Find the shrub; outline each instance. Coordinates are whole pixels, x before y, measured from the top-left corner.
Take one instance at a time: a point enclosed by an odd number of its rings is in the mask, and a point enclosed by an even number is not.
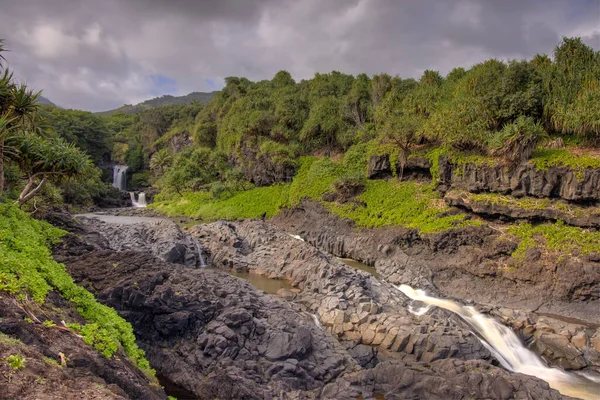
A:
[[[25,365],[26,359],[20,355],[16,354],[12,354],[5,359],[6,361],[12,369],[16,371],[25,368]]]
[[[531,156],[538,143],[548,137],[542,126],[539,122],[535,122],[532,118],[520,116],[515,122],[505,125],[500,133],[494,136],[490,143],[494,155],[502,157],[515,164],[526,162]]]

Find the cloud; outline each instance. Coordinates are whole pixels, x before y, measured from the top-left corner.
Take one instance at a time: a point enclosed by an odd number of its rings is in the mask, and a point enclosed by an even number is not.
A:
[[[44,89],[44,95],[63,106],[97,111],[138,102],[163,93],[184,94],[194,91],[210,91],[221,86],[225,76],[245,76],[252,80],[269,79],[279,70],[286,69],[298,80],[312,77],[315,73],[336,70],[353,74],[386,72],[406,77],[417,77],[426,69],[435,69],[445,73],[455,66],[468,66],[491,57],[502,59],[527,58],[539,53],[550,53],[562,36],[581,36],[590,45],[600,49],[600,2],[596,0],[515,0],[493,1],[459,0],[326,0],[50,0],[21,0],[3,4],[0,16],[0,37],[5,38],[11,51],[7,56],[11,67],[19,78],[37,88]]]

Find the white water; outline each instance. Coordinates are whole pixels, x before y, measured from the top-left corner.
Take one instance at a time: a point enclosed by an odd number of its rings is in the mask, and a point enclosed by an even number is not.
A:
[[[113,182],[112,186],[121,190],[126,190],[126,172],[128,168],[128,166],[122,165],[115,165],[113,171]]]
[[[317,315],[311,313],[310,315],[312,318],[316,326],[322,329],[322,325],[317,316]]]
[[[194,240],[194,243],[195,245],[198,258],[197,263],[198,261],[199,267],[205,267],[207,266],[203,253],[202,249],[198,241]]]
[[[587,400],[600,399],[600,381],[589,375],[570,373],[558,368],[551,368],[533,352],[525,347],[515,333],[510,329],[491,318],[478,313],[473,307],[463,306],[455,302],[428,296],[421,290],[416,290],[407,285],[402,285],[396,288],[413,300],[419,301],[431,306],[436,306],[454,312],[472,326],[483,339],[482,343],[486,346],[503,367],[513,372],[521,373],[537,377],[549,383],[551,387],[561,392],[562,394]]]
[[[144,192],[140,192],[137,200],[134,192],[129,192],[131,200],[133,207],[138,208],[142,208],[147,206],[146,200]]]

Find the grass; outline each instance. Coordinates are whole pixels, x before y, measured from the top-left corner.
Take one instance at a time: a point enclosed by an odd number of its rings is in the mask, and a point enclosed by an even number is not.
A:
[[[181,216],[200,217],[207,222],[223,218],[228,219],[257,218],[264,214],[268,217],[275,215],[283,208],[298,205],[303,198],[309,198],[321,202],[332,212],[355,221],[358,226],[373,227],[396,225],[419,229],[423,233],[432,233],[459,226],[478,225],[478,221],[464,220],[465,214],[449,216],[439,216],[448,209],[443,201],[431,185],[422,185],[411,182],[383,181],[367,181],[365,191],[357,197],[359,201],[366,203],[366,208],[355,204],[342,204],[322,202],[323,194],[331,190],[333,183],[340,178],[362,174],[366,175],[366,165],[370,156],[367,146],[357,146],[340,162],[336,163],[327,158],[303,157],[300,161],[300,170],[291,184],[257,188],[239,193],[226,200],[216,200],[207,192],[188,193],[183,196],[156,203],[150,206],[170,217]]]
[[[223,218],[230,219],[259,218],[264,214],[268,217],[275,215],[280,209],[288,204],[289,184],[255,188],[239,193],[228,199],[214,199],[209,192],[199,192],[187,193],[183,196],[149,205],[159,212],[171,217],[177,216],[200,217],[204,220],[211,221]]]
[[[472,200],[488,204],[501,205],[530,210],[544,210],[548,209],[560,211],[569,216],[574,217],[580,217],[586,215],[600,214],[600,207],[583,207],[558,200],[552,200],[548,198],[538,198],[526,197],[520,198],[494,193],[483,193],[475,194],[469,193],[468,195]]]
[[[576,227],[567,226],[561,221],[551,224],[543,224],[535,226],[528,223],[523,223],[511,226],[508,232],[517,238],[520,242],[518,247],[512,255],[513,257],[522,259],[528,249],[538,246],[547,248],[548,250],[556,252],[562,255],[573,255],[600,254],[600,232],[595,232]]]
[[[358,226],[367,227],[402,226],[419,229],[421,233],[433,233],[457,227],[472,225],[480,225],[480,221],[464,220],[466,214],[461,214],[449,216],[440,216],[443,212],[449,209],[431,185],[422,185],[413,182],[377,181],[367,181],[365,192],[358,196],[357,200],[367,203],[364,207],[351,204],[325,203],[326,207],[331,211],[343,217],[353,220]]]
[[[578,171],[582,171],[587,168],[597,169],[600,168],[600,157],[590,152],[583,152],[576,154],[566,149],[538,149],[532,154],[531,163],[532,161],[538,170],[546,170],[551,167],[560,166],[568,167]]]
[[[290,205],[294,206],[298,205],[303,198],[308,198],[316,200],[320,200],[324,194],[329,190],[334,181],[345,172],[341,164],[337,164],[333,162],[328,158],[318,159],[314,157],[303,157],[300,164],[300,168],[290,187],[289,194],[289,199]]]
[[[112,356],[117,349],[122,347],[131,360],[151,378],[154,374],[142,350],[137,346],[131,325],[118,315],[115,310],[97,302],[92,294],[83,288],[75,284],[63,265],[54,261],[48,246],[61,238],[66,232],[52,226],[45,222],[32,219],[23,211],[12,205],[0,203],[0,290],[19,298],[29,295],[41,305],[50,291],[55,290],[64,298],[72,302],[83,318],[90,322],[89,325],[98,327],[97,332],[92,328],[82,329],[84,340],[92,345],[108,357]],[[103,342],[94,340],[97,335],[102,336]],[[110,342],[109,346],[105,342]]]

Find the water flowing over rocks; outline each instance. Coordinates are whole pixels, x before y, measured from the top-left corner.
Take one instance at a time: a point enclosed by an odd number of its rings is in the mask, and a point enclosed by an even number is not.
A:
[[[543,313],[578,319],[580,324],[570,333],[556,327],[556,333],[562,335],[567,342],[575,335],[584,335],[586,343],[591,343],[592,337],[600,336],[600,294],[598,290],[600,279],[600,269],[597,262],[575,257],[566,257],[549,266],[535,254],[528,254],[523,262],[527,267],[506,268],[505,264],[517,244],[503,239],[491,228],[486,226],[456,229],[432,235],[420,236],[416,230],[395,227],[375,229],[356,229],[353,223],[330,214],[319,204],[305,200],[297,209],[284,212],[271,220],[274,224],[299,235],[318,248],[340,257],[352,258],[374,266],[381,277],[392,284],[404,284],[423,289],[440,297],[449,298],[486,305],[489,309],[500,308],[523,310],[527,313]],[[583,350],[575,348],[578,357],[565,357],[557,353],[546,351],[550,361],[571,369],[590,368],[600,371],[597,365],[600,361],[599,354],[587,347]],[[527,324],[520,325],[517,329],[530,334],[536,331],[537,319],[534,314]],[[540,342],[552,338],[546,335],[537,335]]]
[[[462,319],[443,309],[433,309],[424,315],[413,315],[409,310],[412,301],[388,282],[378,280],[366,272],[349,267],[334,257],[264,221],[219,222],[195,227],[181,236],[165,222],[140,226],[118,237],[113,223],[81,219],[79,238],[69,238],[55,250],[55,257],[64,263],[76,281],[90,289],[102,303],[112,306],[132,324],[141,347],[167,387],[190,398],[209,399],[328,399],[385,398],[390,399],[421,398],[567,399],[535,377],[510,373],[493,364],[489,352]],[[271,296],[254,288],[248,283],[215,269],[164,262],[166,237],[173,236],[172,246],[189,235],[205,248],[214,267],[289,280],[298,290],[281,292],[284,296]],[[415,272],[413,282],[427,284],[429,277]],[[435,248],[448,249],[445,238],[437,238]],[[462,241],[469,244],[472,239],[467,235]],[[407,239],[421,240],[409,234]],[[163,245],[150,245],[155,240]]]

